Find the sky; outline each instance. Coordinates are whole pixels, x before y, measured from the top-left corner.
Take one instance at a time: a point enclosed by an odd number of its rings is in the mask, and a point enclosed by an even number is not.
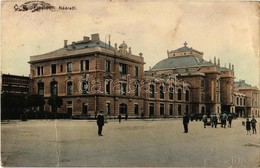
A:
[[[95,33],[99,33],[101,41],[105,41],[107,33],[111,35],[111,44],[117,43],[119,45],[124,41],[132,49],[132,53],[137,55],[141,52],[146,63],[145,70],[147,70],[161,60],[167,58],[167,50],[174,50],[183,46],[184,41],[188,42],[188,47],[204,52],[204,57],[205,61],[214,60],[215,57],[220,59],[220,65],[228,67],[229,63],[234,64],[235,72],[235,82],[241,79],[254,86],[259,86],[260,82],[260,71],[259,67],[260,63],[260,30],[259,26],[260,8],[260,4],[256,2],[214,1],[215,2],[203,1],[183,1],[127,0],[101,0],[97,1],[91,0],[86,1],[80,0],[71,1],[67,0],[44,0],[57,8],[53,11],[45,10],[38,12],[24,11],[15,11],[13,7],[17,4],[19,6],[28,1],[18,0],[7,0],[2,2],[1,7],[1,72],[5,73],[28,76],[30,67],[28,63],[30,56],[47,53],[63,47],[65,38],[70,45],[70,42],[82,40],[84,36],[90,36]],[[68,7],[75,6],[77,10],[58,10],[59,6]]]

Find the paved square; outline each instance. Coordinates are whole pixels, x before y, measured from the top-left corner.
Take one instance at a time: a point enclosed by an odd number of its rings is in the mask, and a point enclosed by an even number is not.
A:
[[[102,167],[123,167],[127,166],[136,167],[160,167],[164,166],[173,167],[257,167],[260,162],[260,150],[259,125],[260,121],[258,118],[257,128],[258,134],[246,135],[246,131],[244,126],[242,126],[242,119],[233,120],[232,128],[203,128],[203,123],[194,121],[189,123],[189,134],[183,133],[182,119],[160,119],[158,120],[122,120],[121,125],[115,120],[108,121],[103,130],[104,137],[97,136],[97,126],[94,121],[80,120],[30,120],[26,122],[16,121],[12,121],[8,123],[2,122],[1,158],[3,166],[9,166],[13,167],[17,166],[66,167],[64,166],[74,167],[78,166],[91,167],[95,166]]]

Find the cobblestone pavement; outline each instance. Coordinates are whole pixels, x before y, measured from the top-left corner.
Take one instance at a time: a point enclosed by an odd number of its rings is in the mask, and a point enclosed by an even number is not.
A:
[[[189,134],[183,133],[182,119],[137,120],[122,120],[121,125],[115,120],[110,120],[105,124],[102,137],[97,136],[97,127],[95,121],[79,120],[31,120],[24,122],[18,121],[2,122],[1,127],[1,156],[2,166],[15,167],[19,166],[28,167],[35,166],[48,167],[76,167],[80,166],[89,167],[124,167],[128,166],[135,167],[234,167],[257,167],[260,163],[260,145],[259,126],[260,120],[258,117],[257,129],[259,134],[246,135],[245,126],[242,126],[242,119],[233,120],[232,128],[214,128],[208,127],[203,129],[203,123],[194,121],[189,123]]]

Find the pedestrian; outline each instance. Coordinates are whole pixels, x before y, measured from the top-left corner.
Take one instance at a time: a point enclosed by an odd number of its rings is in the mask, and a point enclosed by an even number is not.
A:
[[[233,120],[233,116],[230,112],[228,115],[228,127],[232,128],[231,127],[232,121]]]
[[[128,114],[126,112],[125,116],[125,120],[129,119],[128,118]]]
[[[144,119],[144,113],[142,111],[141,115],[141,119]]]
[[[246,126],[247,134],[247,136],[249,132],[250,134],[251,136],[251,131],[250,133],[251,129],[251,124],[248,118],[247,118],[246,122]]]
[[[186,112],[183,116],[183,123],[184,129],[184,133],[188,133],[188,127],[189,121],[189,117]]]
[[[121,123],[121,117],[122,119],[121,114],[118,115],[119,123]]]
[[[102,131],[104,124],[104,117],[102,113],[102,111],[100,111],[97,117],[98,132],[99,137],[100,136],[104,136],[102,135]]]
[[[202,119],[204,124],[204,128],[206,128],[207,122],[207,116],[208,115],[204,114]]]
[[[218,120],[216,113],[214,113],[213,118],[213,125],[216,129],[217,128]]]
[[[220,116],[222,116],[221,119],[222,127],[226,128],[227,115],[228,114],[224,113]]]
[[[253,134],[256,134],[256,125],[257,121],[253,115],[251,122],[251,123]]]

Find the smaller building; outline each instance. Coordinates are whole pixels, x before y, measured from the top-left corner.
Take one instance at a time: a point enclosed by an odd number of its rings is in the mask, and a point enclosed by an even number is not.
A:
[[[234,96],[236,104],[236,109],[239,110],[241,106],[245,106],[245,115],[251,117],[253,116],[260,117],[260,91],[257,87],[253,86],[250,85],[245,82],[245,80],[239,80],[239,81],[234,83],[234,90],[239,93],[241,93]],[[243,99],[244,96],[242,95],[245,95],[245,98]]]
[[[7,93],[19,95],[29,95],[29,84],[30,82],[29,77],[23,76],[14,75],[6,74],[2,74],[2,88],[1,90],[2,94],[5,93]]]

